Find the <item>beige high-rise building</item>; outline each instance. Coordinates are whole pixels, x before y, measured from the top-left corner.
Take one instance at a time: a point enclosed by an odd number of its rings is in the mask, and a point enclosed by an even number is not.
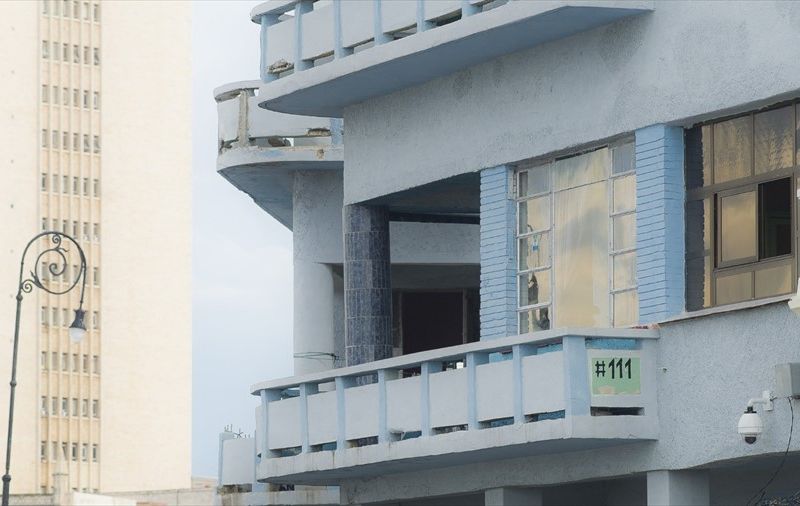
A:
[[[95,492],[189,488],[190,484],[191,439],[190,146],[190,4],[186,2],[101,2],[97,0],[0,1],[0,167],[0,431],[4,453],[15,302],[20,257],[26,242],[41,230],[60,230],[78,239],[87,256],[86,337],[75,345],[66,334],[80,290],[56,297],[36,288],[23,299],[12,464],[11,494],[51,492],[56,459],[65,458],[72,490]],[[76,274],[77,266],[68,265],[67,280]],[[68,286],[61,281],[50,281],[58,289]],[[30,252],[28,262],[35,260],[37,251]]]

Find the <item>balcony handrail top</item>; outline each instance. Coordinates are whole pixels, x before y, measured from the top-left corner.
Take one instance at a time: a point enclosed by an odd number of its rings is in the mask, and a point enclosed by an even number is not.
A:
[[[216,102],[220,102],[232,99],[239,94],[239,92],[244,91],[257,90],[263,83],[259,80],[246,80],[244,81],[238,81],[227,83],[217,87],[213,91],[214,97]]]
[[[298,0],[269,0],[255,6],[251,11],[250,16],[253,23],[260,24],[260,16],[269,15],[279,16],[294,9]]]
[[[332,382],[337,378],[362,376],[384,370],[398,370],[412,368],[426,362],[444,362],[463,357],[470,353],[488,354],[507,350],[513,346],[535,344],[540,345],[559,342],[565,337],[576,336],[587,338],[624,339],[658,339],[660,335],[658,328],[597,328],[567,327],[489,340],[470,343],[414,353],[347,367],[333,369],[302,375],[260,382],[251,386],[251,394],[259,397],[261,390],[281,390],[298,386],[302,384],[316,384]]]

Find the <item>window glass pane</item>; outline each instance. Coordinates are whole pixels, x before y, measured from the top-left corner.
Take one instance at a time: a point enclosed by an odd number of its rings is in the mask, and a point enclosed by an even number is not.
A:
[[[753,287],[752,279],[753,275],[751,271],[742,273],[725,275],[718,275],[716,282],[716,304],[721,305],[748,300],[752,298]]]
[[[520,256],[519,263],[519,270],[525,270],[532,269],[549,265],[550,239],[549,233],[542,233],[520,239],[519,244],[519,252]]]
[[[792,292],[792,270],[790,262],[785,264],[767,268],[759,269],[755,270],[755,297],[760,298],[784,294]]]
[[[542,330],[548,330],[550,326],[549,308],[545,307],[519,313],[519,332],[522,334],[534,332]]]
[[[793,166],[795,130],[793,123],[793,113],[791,105],[782,108],[755,114],[754,119],[754,130],[755,173],[759,174],[769,171]]]
[[[550,229],[550,196],[545,196],[525,201],[519,203],[519,233],[523,234],[535,231]]]
[[[614,327],[634,325],[638,323],[638,292],[635,290],[628,291],[614,294]]]
[[[792,230],[791,205],[791,177],[779,180],[761,184],[759,188],[759,194],[761,201],[759,206],[760,210],[759,216],[760,238],[759,251],[761,259],[791,254]]]
[[[613,289],[619,289],[636,286],[636,252],[632,252],[613,256]]]
[[[752,125],[750,116],[744,116],[719,123],[714,126],[714,183],[720,183],[752,175]]]
[[[613,217],[613,250],[619,250],[636,247],[636,215],[632,213]]]
[[[613,209],[615,213],[626,211],[634,210],[636,206],[636,181],[634,175],[627,176],[613,179]]]
[[[756,209],[756,191],[751,191],[732,195],[719,197],[720,215],[720,260],[725,263],[755,258],[757,254],[756,221],[755,217]]]
[[[610,323],[609,310],[608,210],[607,182],[600,182],[555,194],[554,247],[554,305],[558,308],[556,326],[608,327]]]
[[[632,142],[619,145],[612,148],[612,174],[618,174],[634,170],[635,166],[635,160],[634,143]]]
[[[555,192],[607,179],[610,163],[610,151],[607,147],[595,151],[572,157],[559,160],[553,163]]]
[[[550,301],[550,270],[543,270],[535,272],[520,275],[518,280],[519,284],[519,306],[522,307]]]
[[[550,189],[550,163],[532,168],[519,172],[519,181],[518,196],[521,197],[548,192]]]

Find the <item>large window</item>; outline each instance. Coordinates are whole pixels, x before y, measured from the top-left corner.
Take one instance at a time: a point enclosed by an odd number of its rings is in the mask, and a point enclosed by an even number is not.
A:
[[[687,309],[691,310],[790,293],[794,290],[796,275],[795,191],[798,185],[798,120],[800,105],[790,104],[720,121],[696,126],[686,132],[687,233],[686,238],[687,264]]]
[[[517,173],[518,308],[519,330],[523,333],[568,326],[600,327],[632,325],[638,321],[638,300],[636,278],[636,188],[633,143],[624,142],[578,155],[521,166]]]

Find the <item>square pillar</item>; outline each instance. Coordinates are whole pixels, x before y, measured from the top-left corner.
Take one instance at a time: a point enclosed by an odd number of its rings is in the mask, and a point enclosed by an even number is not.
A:
[[[344,229],[344,265],[346,366],[350,366],[392,357],[392,338],[391,329],[392,309],[388,211],[382,207],[356,204],[345,206],[343,223]]]
[[[707,471],[693,470],[671,471],[661,470],[647,472],[647,506],[708,506],[710,502],[710,496],[709,477]]]
[[[502,488],[490,489],[485,491],[485,506],[542,506],[543,502],[543,495],[541,489],[525,488],[515,488],[506,487]]]
[[[486,340],[518,334],[516,280],[516,256],[515,231],[516,213],[512,187],[513,168],[505,166],[483,169],[480,173],[480,260],[481,264],[480,281],[480,340]]]
[[[644,324],[660,321],[683,312],[685,305],[685,226],[684,137],[682,128],[659,124],[640,129],[635,132],[636,170],[636,215],[637,275],[639,302],[639,323]]]

